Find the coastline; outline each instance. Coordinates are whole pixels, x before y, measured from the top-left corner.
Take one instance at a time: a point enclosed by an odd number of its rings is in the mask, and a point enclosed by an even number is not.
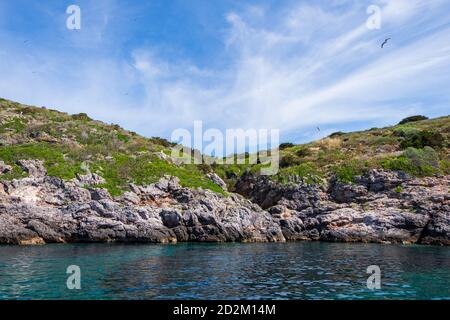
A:
[[[327,185],[283,184],[275,183],[266,177],[249,175],[244,176],[236,186],[237,193],[220,194],[207,190],[187,188],[180,186],[178,178],[168,176],[153,184],[146,186],[129,185],[131,190],[118,197],[112,197],[106,189],[99,188],[103,179],[95,174],[88,174],[69,181],[48,176],[42,162],[34,160],[20,162],[30,176],[26,178],[0,182],[0,244],[36,245],[50,243],[103,242],[140,242],[163,243],[190,242],[280,242],[300,240],[335,242],[390,243],[450,245],[450,198],[448,194],[450,176],[421,178],[411,178],[399,172],[374,170],[359,178],[356,184],[342,184],[332,180]],[[398,184],[402,186],[402,193],[396,191]]]

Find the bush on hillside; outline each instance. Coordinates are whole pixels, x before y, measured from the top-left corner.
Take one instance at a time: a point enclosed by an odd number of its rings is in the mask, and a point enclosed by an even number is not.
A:
[[[279,146],[279,150],[283,150],[289,148],[294,147],[294,144],[292,143],[281,143]]]
[[[402,141],[400,145],[402,149],[406,149],[410,147],[421,149],[426,147],[430,147],[438,149],[443,146],[445,140],[442,134],[438,132],[425,130],[424,131],[416,130],[411,130],[403,135],[404,140]]]
[[[178,144],[170,142],[169,141],[163,138],[157,137],[152,137],[151,140],[154,143],[162,146],[166,148],[174,147]]]
[[[411,147],[405,150],[401,156],[393,158],[383,160],[381,163],[382,167],[388,170],[402,171],[411,174],[415,176],[428,176],[440,173],[440,164],[439,157],[436,151],[432,148],[428,146],[422,149],[419,149]]]
[[[344,183],[350,184],[354,182],[356,176],[362,175],[363,173],[367,171],[368,163],[365,161],[358,160],[350,160],[338,165],[334,169],[335,176],[338,181]]]
[[[399,125],[405,124],[407,123],[420,121],[424,120],[428,120],[428,117],[420,115],[415,115],[417,116],[412,116],[405,118],[399,122]]]
[[[285,168],[295,166],[301,164],[302,162],[297,156],[290,154],[286,154],[288,155],[283,156],[280,161],[280,164],[279,164],[281,168]]]
[[[93,120],[85,113],[77,113],[79,114],[75,114],[71,116],[73,120],[89,121]]]
[[[312,155],[312,153],[309,147],[302,147],[296,151],[295,154],[299,157],[306,157]]]
[[[339,136],[345,135],[345,133],[341,131],[337,131],[339,132],[335,132],[329,135],[330,138],[341,137]]]

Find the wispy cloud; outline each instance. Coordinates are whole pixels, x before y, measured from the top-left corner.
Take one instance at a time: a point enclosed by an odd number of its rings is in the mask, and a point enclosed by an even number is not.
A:
[[[366,9],[371,2],[339,1],[277,3],[276,9],[268,5],[222,8],[223,27],[216,34],[222,45],[210,53],[212,64],[185,54],[166,54],[168,44],[155,41],[126,41],[133,30],[113,24],[125,20],[115,1],[104,2],[102,14],[95,18],[93,7],[88,20],[89,32],[69,40],[74,52],[46,49],[44,45],[31,53],[25,50],[8,31],[0,32],[0,39],[6,44],[0,51],[0,71],[8,76],[0,79],[0,95],[31,103],[52,105],[70,112],[87,112],[98,118],[119,123],[126,127],[144,134],[169,137],[172,130],[179,127],[190,128],[194,120],[203,120],[206,127],[225,128],[280,128],[283,138],[297,141],[314,138],[319,134],[310,128],[323,127],[322,134],[334,129],[353,129],[371,125],[386,125],[414,112],[435,115],[448,113],[449,92],[447,88],[450,78],[450,20],[447,1],[391,0],[372,1],[382,8],[382,30],[368,30],[365,24],[367,17]],[[387,47],[381,49],[380,44],[387,37],[392,38]],[[131,5],[127,12],[138,10]]]

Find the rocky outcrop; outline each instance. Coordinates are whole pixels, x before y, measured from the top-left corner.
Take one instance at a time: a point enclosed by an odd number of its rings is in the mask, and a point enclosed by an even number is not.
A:
[[[182,241],[231,241],[254,242],[281,241],[285,240],[280,228],[269,214],[239,195],[224,196],[209,191],[184,188],[179,185],[177,178],[169,177],[161,179],[158,183],[147,186],[130,186],[131,190],[116,198],[112,197],[105,189],[94,188],[103,178],[93,175],[81,176],[69,182],[43,175],[36,162],[21,162],[21,165],[27,168],[32,176],[19,180],[0,182],[0,243],[17,244],[31,244],[71,242],[107,242],[112,241],[131,242],[157,242],[162,243]]]
[[[31,176],[36,177],[44,176],[47,172],[42,161],[38,160],[19,160],[17,164],[27,173]]]
[[[227,186],[225,182],[215,173],[211,172],[206,175],[209,179],[221,188],[222,190],[227,191]]]
[[[12,170],[12,167],[8,165],[7,165],[2,161],[0,161],[0,175],[8,173]]]
[[[272,181],[267,177],[246,174],[236,183],[236,191],[244,195],[267,210],[280,226],[287,240],[312,240],[354,242],[411,243],[450,245],[450,197],[449,192],[450,176],[418,179],[412,178],[402,173],[379,170],[372,170],[363,176],[357,177],[354,184],[344,184],[332,178],[329,184],[315,186],[299,183],[285,185]]]
[[[91,173],[80,175],[69,181],[47,176],[41,161],[26,160],[17,162],[30,174],[27,178],[0,182],[0,243],[17,244],[34,244],[70,242],[156,242],[161,243],[185,241],[223,242],[227,241],[258,242],[296,240],[305,240],[357,242],[403,243],[450,245],[450,177],[412,178],[401,173],[375,170],[355,179],[354,184],[345,184],[333,179],[322,185],[309,185],[300,181],[287,184],[278,183],[267,177],[246,174],[238,181],[235,188],[238,193],[218,194],[208,190],[183,188],[176,177],[165,177],[158,182],[147,186],[129,185],[129,190],[117,197],[111,196],[106,189],[100,187],[106,182],[101,176]],[[221,181],[211,174],[210,179],[221,185]]]

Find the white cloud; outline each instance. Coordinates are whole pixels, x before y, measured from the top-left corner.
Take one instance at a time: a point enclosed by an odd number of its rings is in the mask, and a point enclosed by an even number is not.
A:
[[[57,107],[70,112],[87,112],[99,119],[120,123],[127,128],[148,135],[162,135],[169,138],[172,130],[181,127],[190,128],[195,120],[204,120],[205,127],[226,128],[280,128],[284,132],[296,132],[297,136],[315,136],[304,132],[313,126],[336,126],[351,122],[377,122],[384,124],[414,112],[426,113],[427,101],[440,97],[440,105],[450,97],[445,84],[450,78],[447,71],[450,66],[450,28],[441,27],[450,21],[442,12],[443,1],[395,0],[381,0],[377,2],[383,9],[383,26],[381,31],[368,30],[365,26],[367,15],[364,6],[350,2],[334,2],[335,6],[327,7],[302,3],[273,14],[262,7],[250,6],[246,12],[228,12],[223,16],[229,27],[223,40],[223,53],[229,61],[226,66],[206,68],[193,62],[194,58],[178,59],[165,57],[155,46],[132,48],[128,59],[118,58],[106,51],[97,56],[77,58],[60,52],[36,51],[31,55],[12,45],[13,41],[3,34],[5,46],[0,53],[0,71],[9,77],[0,79],[0,94],[20,101]],[[98,41],[114,42],[113,38],[96,38],[95,42],[81,38],[71,44],[76,47],[95,46]],[[382,50],[380,44],[388,34],[393,38],[386,48]],[[104,16],[99,31],[112,21]]]
[[[296,8],[299,15],[298,23],[292,15],[287,18],[288,31],[285,20],[267,29],[256,29],[250,26],[236,13],[229,13],[226,17],[232,27],[226,42],[235,55],[234,64],[222,72],[224,80],[217,83],[213,90],[206,89],[202,80],[185,77],[162,89],[167,100],[161,102],[183,107],[188,113],[179,113],[185,119],[190,119],[194,116],[211,123],[219,123],[224,127],[265,127],[292,130],[313,123],[318,125],[343,122],[390,118],[395,119],[413,110],[417,110],[417,105],[409,102],[393,107],[390,101],[414,97],[416,92],[430,89],[434,78],[450,64],[450,55],[444,45],[449,43],[448,29],[402,47],[394,48],[387,54],[379,48],[379,37],[374,37],[366,27],[362,18],[360,23],[345,23],[342,17],[309,6]],[[328,26],[322,30],[322,37],[326,36],[328,41],[317,42],[302,52],[295,53],[295,48],[302,48],[303,36],[293,37],[291,28],[297,27],[302,21],[301,17],[317,16],[318,26]],[[395,8],[403,11],[395,16],[410,20],[424,4],[406,2],[395,6],[390,1],[384,9],[388,14],[385,24],[394,19]],[[310,33],[316,33],[312,17],[307,25]],[[335,34],[334,29],[342,30],[346,25],[348,30],[343,34]],[[334,72],[336,67],[351,70]],[[416,83],[409,81],[414,78],[418,79]]]

